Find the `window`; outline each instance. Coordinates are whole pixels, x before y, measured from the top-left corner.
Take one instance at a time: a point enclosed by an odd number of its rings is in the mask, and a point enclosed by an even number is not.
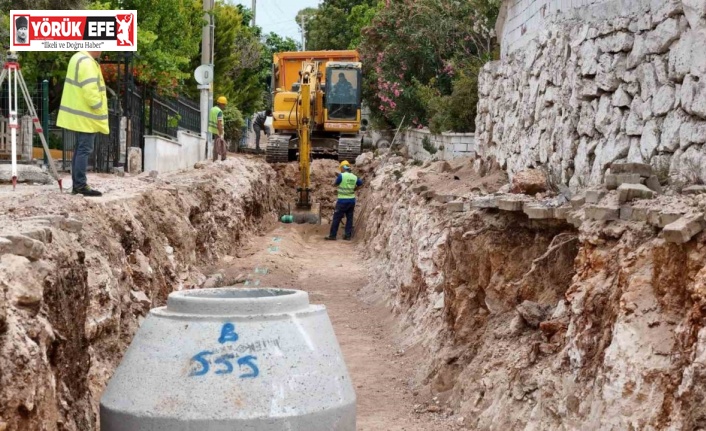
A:
[[[358,110],[360,106],[360,86],[361,74],[360,69],[352,68],[327,68],[326,91],[326,107],[328,111],[328,118],[334,120],[356,120]]]

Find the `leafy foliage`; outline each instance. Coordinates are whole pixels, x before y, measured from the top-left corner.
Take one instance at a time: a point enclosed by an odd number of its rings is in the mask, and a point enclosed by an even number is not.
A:
[[[378,0],[324,0],[315,15],[306,23],[307,33],[307,50],[340,50],[355,47],[355,43],[360,37],[360,29],[368,23],[364,21],[365,17],[372,18],[372,14],[368,13],[369,8],[375,9]],[[353,10],[357,7],[354,16]],[[352,21],[348,19],[353,16]]]
[[[417,90],[427,111],[429,120],[428,125],[432,133],[440,133],[445,131],[466,132],[474,131],[474,125],[477,109],[478,98],[477,85],[478,74],[483,63],[477,61],[469,61],[463,67],[459,67],[458,75],[453,79],[451,95],[444,95],[434,85],[434,80],[424,86],[420,86]]]
[[[280,52],[298,51],[300,45],[290,37],[283,38],[275,33],[270,33],[266,35],[262,49],[262,54],[260,62],[260,83],[262,88],[266,89],[268,96],[273,89],[271,88],[272,66],[273,54]],[[271,104],[268,97],[268,102],[266,105],[270,106]]]
[[[225,139],[232,142],[239,142],[242,136],[242,129],[244,128],[245,124],[241,111],[237,109],[235,105],[229,105],[223,112],[224,131]]]
[[[139,20],[138,27],[138,58],[136,62],[136,78],[141,82],[151,84],[161,88],[175,88],[191,75],[190,67],[193,54],[199,50],[203,21],[201,3],[196,0],[111,0],[107,2],[113,9],[134,9],[138,11]]]
[[[257,77],[262,57],[262,45],[259,41],[259,29],[253,28],[249,25],[250,13],[240,6],[235,6],[225,2],[218,2],[215,7],[213,13],[215,18],[214,67],[215,78],[214,83],[215,98],[223,94],[228,98],[229,106],[236,106],[246,112],[253,112],[262,105],[262,88],[258,81]],[[200,48],[199,55],[192,58],[192,70],[201,63]],[[190,88],[195,89],[197,84],[192,81]]]
[[[477,89],[476,75],[478,66],[490,59],[495,45],[492,28],[500,8],[497,0],[443,1],[435,0],[387,0],[378,5],[378,10],[370,25],[363,29],[360,51],[363,59],[365,80],[364,95],[374,114],[383,118],[390,124],[399,124],[405,116],[415,126],[432,125],[435,130],[472,130],[475,105],[472,101]]]

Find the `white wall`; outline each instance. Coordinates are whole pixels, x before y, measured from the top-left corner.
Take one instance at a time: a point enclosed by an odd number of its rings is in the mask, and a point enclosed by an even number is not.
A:
[[[612,163],[649,163],[659,179],[677,188],[694,183],[706,183],[706,26],[706,0],[607,0],[558,14],[555,21],[542,28],[524,49],[518,49],[500,60],[486,64],[479,74],[479,98],[476,121],[476,139],[478,151],[483,158],[493,158],[511,175],[529,168],[546,168],[553,183],[566,185],[575,191],[601,185]]]
[[[545,29],[549,23],[560,21],[575,20],[588,24],[599,24],[607,20],[617,17],[625,17],[649,10],[656,10],[669,0],[503,0],[495,30],[501,45],[501,54],[502,58],[526,46],[528,42],[537,37],[541,30]]]
[[[427,129],[409,129],[402,134],[402,138],[409,151],[409,156],[415,159],[424,161],[433,159],[442,160],[450,160],[461,157],[472,157],[476,155],[475,135],[472,133],[451,133],[433,134]],[[433,155],[424,149],[424,141],[425,137],[429,140],[429,144],[438,150]]]
[[[151,135],[145,136],[144,171],[147,172],[155,170],[161,173],[176,171],[193,167],[196,162],[201,161],[205,159],[205,152],[206,140],[190,132],[184,131],[178,131],[178,140],[169,139],[161,136]]]

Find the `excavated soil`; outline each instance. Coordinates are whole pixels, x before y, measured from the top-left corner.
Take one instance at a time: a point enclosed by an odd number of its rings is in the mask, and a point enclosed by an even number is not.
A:
[[[4,191],[0,213],[0,246],[7,247],[7,237],[14,240],[11,251],[0,256],[0,430],[97,430],[97,406],[103,389],[142,320],[151,307],[163,305],[170,291],[200,287],[206,279],[198,267],[237,250],[248,235],[263,231],[274,222],[284,197],[282,184],[272,169],[260,162],[246,158],[235,158],[223,163],[170,176],[122,178],[91,176],[91,184],[107,193],[103,198],[90,199],[58,193],[53,187],[19,186],[16,193]]]
[[[281,225],[275,220],[295,198],[297,167],[293,164],[271,167],[254,157],[244,157],[169,176],[127,178],[95,177],[91,181],[109,194],[96,200],[54,193],[52,186],[22,186],[14,193],[0,188],[0,246],[15,250],[0,257],[0,430],[95,430],[99,395],[149,308],[162,305],[170,291],[228,284],[292,287],[308,290],[314,303],[326,304],[358,394],[359,430],[706,430],[706,328],[706,233],[682,245],[666,243],[657,229],[638,222],[583,222],[578,229],[562,220],[529,220],[525,214],[446,205],[506,189],[507,177],[494,166],[471,159],[421,164],[397,156],[364,154],[353,170],[367,182],[360,192],[354,242],[323,241],[329,225]],[[337,162],[314,162],[314,196],[327,220],[334,205]],[[689,200],[665,199],[668,205],[687,204]]]
[[[300,288],[310,292],[313,301],[327,306],[359,396],[359,430],[452,430],[460,427],[459,417],[439,406],[439,400],[413,389],[409,371],[420,361],[414,350],[402,351],[392,336],[393,317],[383,304],[362,301],[357,294],[370,280],[363,260],[355,258],[360,243],[323,241],[328,225],[282,225],[275,223],[286,204],[294,201],[296,165],[269,166],[257,158],[246,156],[172,175],[128,177],[91,176],[91,185],[107,193],[103,198],[91,199],[57,193],[54,186],[20,186],[15,193],[1,188],[0,238],[23,239],[0,259],[0,430],[97,430],[99,397],[149,308],[163,306],[170,291],[220,285],[267,285]],[[330,217],[335,197],[333,182],[339,164],[326,160],[314,163],[315,200],[322,202],[324,214]],[[268,268],[268,275],[251,276],[255,266]],[[271,240],[277,235],[278,252],[270,253]],[[220,268],[222,275],[212,276]]]
[[[322,215],[324,219],[323,223],[330,221],[335,205],[337,197],[337,189],[333,184],[337,176],[340,173],[338,161],[327,159],[318,159],[313,161],[312,166],[311,178],[312,188],[312,202],[320,204]],[[291,196],[286,202],[293,208],[296,201],[296,190],[300,184],[300,178],[299,167],[297,163],[272,165],[278,174],[284,181],[285,186],[290,190]]]
[[[415,353],[399,349],[389,328],[394,327],[394,318],[382,304],[361,300],[357,295],[369,281],[367,268],[362,260],[355,257],[360,242],[336,241],[324,241],[329,226],[283,224],[262,235],[255,237],[236,256],[204,269],[223,285],[269,286],[300,289],[309,292],[311,302],[326,305],[356,390],[358,415],[357,430],[362,431],[422,431],[463,429],[458,426],[459,418],[438,406],[433,398],[414,389],[407,370],[414,369],[419,359]]]
[[[368,161],[367,167],[357,166],[374,176],[363,198],[366,208],[358,227],[365,245],[362,250],[376,282],[360,293],[365,297],[387,304],[398,316],[396,330],[405,348],[422,350],[417,368],[410,370],[416,391],[437,397],[443,407],[464,418],[468,430],[705,430],[706,334],[704,323],[706,272],[706,236],[702,233],[684,245],[668,244],[650,224],[633,222],[584,222],[579,229],[560,220],[529,220],[525,214],[478,209],[453,212],[439,193],[429,194],[422,191],[443,162],[420,167],[406,160],[385,158]],[[451,190],[452,198],[463,200],[495,191],[479,185]],[[494,175],[491,170],[474,169],[468,183],[482,183]],[[467,159],[468,166],[479,163]]]

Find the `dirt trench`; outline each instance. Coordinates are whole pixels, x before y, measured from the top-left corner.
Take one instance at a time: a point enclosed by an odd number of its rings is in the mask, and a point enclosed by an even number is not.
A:
[[[96,201],[27,188],[12,197],[3,196],[0,237],[18,240],[23,252],[0,257],[0,430],[97,430],[97,407],[101,392],[149,308],[163,305],[170,291],[207,286],[254,284],[301,288],[310,292],[313,301],[327,306],[359,396],[359,429],[364,430],[697,430],[706,427],[702,405],[706,395],[706,332],[703,313],[706,308],[706,234],[683,245],[668,245],[647,224],[586,222],[578,229],[563,221],[532,221],[522,214],[478,209],[449,211],[447,196],[465,200],[497,191],[508,182],[503,172],[472,160],[421,164],[393,155],[374,158],[368,153],[354,169],[367,182],[360,195],[354,242],[323,242],[327,226],[280,225],[275,222],[285,204],[294,200],[295,165],[272,168],[254,158],[240,157],[201,169],[159,178],[95,179],[97,186],[110,193]],[[314,165],[315,194],[327,223],[334,203],[336,162],[318,160]],[[255,277],[252,270],[265,264],[271,272]],[[279,251],[270,254],[270,241],[279,236]]]
[[[563,221],[529,220],[525,214],[483,209],[449,210],[447,193],[462,201],[496,191],[503,182],[473,159],[420,165],[397,157],[371,160],[367,167],[357,166],[366,172],[371,186],[363,193],[367,208],[357,228],[364,231],[363,255],[370,264],[372,281],[360,295],[390,307],[398,315],[396,332],[405,349],[421,352],[411,383],[414,390],[440,402],[441,410],[460,418],[468,430],[697,430],[706,427],[703,407],[706,341],[703,312],[706,276],[706,234],[683,245],[667,244],[658,234],[659,230],[644,223],[614,222],[584,222],[579,229]]]
[[[146,175],[130,179],[92,178],[95,187],[108,192],[103,198],[90,200],[29,186],[18,189],[18,194],[3,196],[2,237],[21,238],[28,246],[17,248],[20,255],[6,253],[0,259],[0,430],[97,430],[97,408],[102,391],[144,317],[150,308],[163,305],[168,294],[174,290],[197,288],[207,280],[200,267],[237,251],[249,236],[265,230],[275,222],[285,197],[283,183],[271,168],[257,160],[238,158],[202,169],[155,179]]]

